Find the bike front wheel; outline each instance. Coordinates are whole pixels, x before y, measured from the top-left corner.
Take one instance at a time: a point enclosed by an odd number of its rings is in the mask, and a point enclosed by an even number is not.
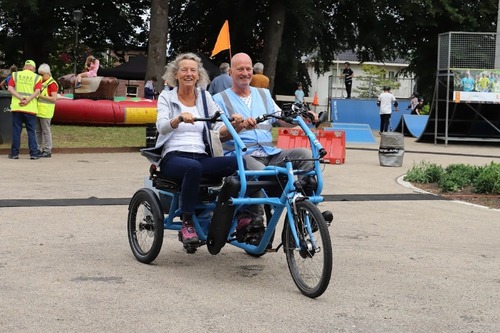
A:
[[[331,276],[333,262],[331,241],[327,226],[322,214],[317,207],[309,201],[300,201],[296,203],[296,211],[293,215],[294,219],[292,222],[286,219],[284,228],[283,239],[283,245],[287,260],[288,267],[294,282],[300,291],[305,295],[311,298],[315,298],[323,294],[326,290],[329,284]],[[298,237],[298,245],[292,234],[291,228],[294,228]],[[307,220],[311,227],[312,233],[308,232],[306,226]]]
[[[148,264],[155,260],[159,253],[162,246],[164,233],[163,216],[161,205],[157,196],[151,189],[140,189],[134,195],[129,205],[128,222],[127,224],[129,244],[134,255],[139,262]]]

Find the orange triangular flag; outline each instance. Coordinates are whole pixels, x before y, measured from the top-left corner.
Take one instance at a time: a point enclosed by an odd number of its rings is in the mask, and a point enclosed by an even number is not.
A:
[[[313,106],[317,106],[319,105],[318,100],[317,92],[315,92],[315,93],[312,104]]]
[[[211,57],[212,57],[217,54],[223,50],[230,49],[230,36],[228,22],[226,19],[219,33],[216,43],[212,52]]]

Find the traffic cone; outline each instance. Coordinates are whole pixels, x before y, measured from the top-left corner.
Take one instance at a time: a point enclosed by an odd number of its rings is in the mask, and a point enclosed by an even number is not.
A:
[[[317,92],[315,92],[315,93],[312,104],[313,106],[317,106],[319,105],[318,100]]]

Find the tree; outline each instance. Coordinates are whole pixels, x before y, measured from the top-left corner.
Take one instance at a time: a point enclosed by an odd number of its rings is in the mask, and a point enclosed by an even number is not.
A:
[[[4,62],[8,64],[22,64],[26,58],[34,59],[36,63],[48,62],[52,67],[66,72],[52,74],[65,74],[72,72],[71,68],[75,60],[73,56],[75,29],[72,13],[74,9],[81,9],[83,13],[83,18],[79,28],[79,43],[76,50],[78,56],[77,63],[82,67],[84,58],[91,53],[98,54],[110,48],[121,52],[146,46],[141,41],[146,40],[142,16],[149,7],[149,1],[141,0],[126,3],[118,1],[60,0],[28,0],[24,1],[8,0],[0,0],[0,14],[3,19],[0,24],[0,44],[4,53]]]
[[[383,67],[372,65],[362,64],[362,70],[366,75],[357,77],[357,81],[361,81],[361,84],[354,90],[359,93],[359,97],[364,98],[376,98],[383,89],[384,86],[388,86],[392,89],[396,89],[400,87],[400,83],[395,80],[386,77],[386,71]]]
[[[476,32],[494,32],[497,20],[498,0],[485,0],[473,2],[465,2],[457,0],[428,0],[426,1],[401,1],[393,6],[398,14],[396,24],[390,27],[389,37],[394,41],[394,48],[398,50],[398,54],[409,60],[409,66],[407,70],[416,73],[419,93],[425,96],[432,96],[436,80],[438,49],[438,34],[453,31]]]
[[[276,67],[285,25],[286,13],[286,5],[284,0],[276,0],[271,2],[270,7],[270,18],[267,22],[265,32],[264,40],[265,42],[262,51],[262,58],[264,65],[264,72],[269,77],[270,81],[269,89],[272,91],[274,86],[275,80]]]
[[[297,80],[309,85],[310,80],[301,59],[307,57],[317,73],[328,71],[338,52],[352,49],[361,61],[385,61],[400,57],[409,60],[408,70],[416,73],[421,93],[430,97],[435,85],[438,34],[451,31],[495,32],[498,16],[498,0],[465,1],[457,0],[362,0],[358,1],[334,0],[214,0],[210,1],[190,0],[171,0],[160,5],[171,26],[156,27],[153,16],[155,4],[151,1],[142,0],[121,2],[115,0],[98,2],[86,0],[26,0],[21,2],[13,0],[0,0],[0,44],[5,54],[5,62],[20,64],[25,57],[32,57],[38,62],[57,59],[62,63],[61,68],[72,62],[74,27],[71,12],[79,7],[85,12],[81,27],[80,53],[103,51],[108,48],[124,51],[145,47],[149,31],[142,19],[147,9],[151,8],[151,38],[168,32],[169,50],[173,53],[189,51],[209,55],[224,21],[229,20],[232,52],[246,52],[256,61],[264,62],[265,72],[272,80],[272,92],[283,94],[292,93]],[[147,53],[162,52],[162,42],[158,39]],[[229,61],[229,52],[222,52],[214,58],[215,62]],[[155,61],[154,67],[163,64],[162,60]],[[158,72],[148,66],[148,71]]]
[[[168,30],[168,1],[158,0],[152,0],[151,5],[151,12],[150,29],[148,45],[148,57],[147,64],[146,79],[155,76],[159,79],[156,84],[156,91],[162,91],[165,83],[160,78],[163,74],[166,61],[166,50]]]

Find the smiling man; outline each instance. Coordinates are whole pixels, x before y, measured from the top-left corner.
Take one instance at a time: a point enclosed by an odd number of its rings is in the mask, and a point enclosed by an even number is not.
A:
[[[313,167],[311,151],[306,148],[284,149],[276,148],[272,142],[272,124],[287,127],[295,126],[273,117],[257,125],[256,117],[266,114],[280,113],[281,109],[276,105],[268,89],[251,87],[250,83],[253,75],[253,69],[251,57],[244,53],[238,53],[231,59],[231,76],[233,83],[231,87],[213,96],[214,100],[229,117],[239,113],[245,120],[235,128],[247,148],[244,158],[248,169],[253,170],[259,170],[268,165],[275,165],[284,166],[286,156],[294,161],[292,166],[296,169],[309,170]],[[247,215],[239,219],[237,230],[248,227],[243,222],[255,224],[253,230],[260,228],[263,233],[263,206],[255,205],[249,208],[256,217],[250,220]],[[234,155],[234,142],[230,140],[225,142],[226,155]]]

